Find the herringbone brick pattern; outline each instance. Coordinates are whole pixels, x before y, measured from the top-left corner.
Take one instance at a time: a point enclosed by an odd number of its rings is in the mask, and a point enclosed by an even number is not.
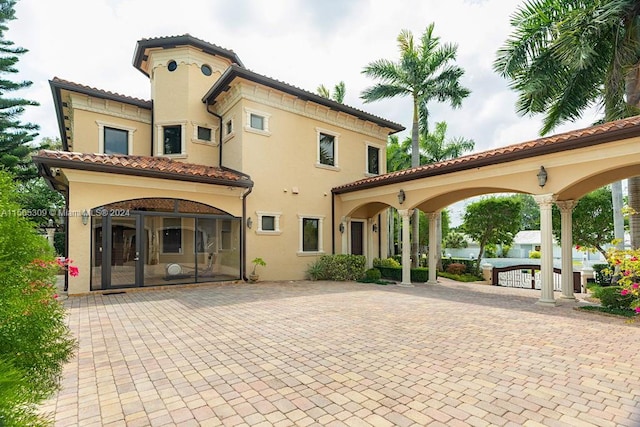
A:
[[[80,341],[77,356],[65,369],[62,391],[42,408],[54,414],[56,426],[198,426],[312,426],[640,426],[640,327],[620,319],[574,311],[575,302],[561,301],[560,307],[548,308],[535,305],[539,292],[451,282],[407,288],[353,283],[319,282],[287,282],[209,286],[69,298],[70,324]]]

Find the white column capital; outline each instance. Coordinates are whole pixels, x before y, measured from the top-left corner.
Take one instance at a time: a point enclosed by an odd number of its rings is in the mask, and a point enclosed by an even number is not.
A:
[[[438,215],[440,212],[440,210],[433,212],[425,212],[428,216],[430,221],[434,221],[437,219]]]
[[[546,194],[542,195],[534,195],[533,197],[535,201],[539,206],[540,208],[544,208],[551,209],[557,197],[555,194]]]
[[[571,212],[578,202],[574,200],[564,200],[562,201],[556,201],[555,204],[557,205],[561,212]]]
[[[412,216],[410,215],[413,215],[414,210],[412,209],[401,209],[403,210],[398,210],[399,215],[403,218],[408,218]]]

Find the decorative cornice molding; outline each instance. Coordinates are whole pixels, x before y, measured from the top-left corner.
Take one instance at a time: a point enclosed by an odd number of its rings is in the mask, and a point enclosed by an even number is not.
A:
[[[127,104],[106,100],[103,105],[96,106],[93,102],[93,98],[85,95],[70,95],[71,107],[75,109],[116,117],[142,123],[150,125],[151,123],[151,111],[143,109],[139,107],[131,107],[135,109],[135,113],[127,109]],[[112,107],[120,106],[120,108],[112,108]]]
[[[219,97],[215,105],[217,114],[223,115],[229,111],[234,104],[244,99],[322,122],[344,129],[349,130],[386,141],[387,133],[384,129],[376,125],[344,113],[333,110],[326,107],[309,102],[270,88],[265,88],[259,85],[243,82],[234,85],[223,95]]]

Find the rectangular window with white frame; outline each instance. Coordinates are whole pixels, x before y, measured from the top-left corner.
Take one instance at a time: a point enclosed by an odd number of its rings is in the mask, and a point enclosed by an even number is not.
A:
[[[215,136],[217,127],[210,124],[202,123],[193,123],[193,132],[192,141],[198,143],[211,144],[216,145]]]
[[[186,157],[186,145],[185,141],[186,135],[186,122],[179,122],[177,123],[157,123],[157,155],[161,156]]]
[[[380,165],[381,158],[380,154],[381,152],[380,147],[370,144],[366,144],[366,173],[370,175],[379,175],[381,170]]]
[[[272,212],[258,211],[256,212],[258,219],[258,227],[255,234],[273,235],[277,235],[281,234],[280,223],[281,212]]]
[[[324,216],[303,215],[299,215],[300,234],[298,255],[311,255],[324,253],[323,242],[323,224]]]
[[[99,136],[98,141],[99,143],[98,152],[105,154],[122,154],[126,155],[133,154],[133,136],[136,128],[129,127],[118,124],[100,121],[96,121],[98,128]]]
[[[339,170],[338,163],[338,157],[339,135],[338,133],[332,132],[324,129],[316,128],[317,136],[317,161],[316,166],[318,167],[335,170]]]
[[[269,124],[270,118],[270,114],[265,112],[252,109],[248,108],[244,108],[246,119],[245,130],[249,132],[255,133],[267,136],[271,135],[270,134],[270,129]]]

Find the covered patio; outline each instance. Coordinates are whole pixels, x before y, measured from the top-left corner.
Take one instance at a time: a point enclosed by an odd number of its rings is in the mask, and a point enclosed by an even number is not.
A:
[[[533,195],[540,209],[541,237],[541,268],[542,288],[537,304],[556,306],[553,289],[552,226],[552,205],[557,205],[561,212],[562,234],[562,299],[574,299],[572,268],[572,211],[577,201],[586,194],[609,183],[640,175],[640,115],[630,118],[470,155],[451,160],[368,178],[334,188],[334,238],[339,239],[340,247],[334,248],[336,253],[349,253],[346,237],[338,232],[349,224],[352,216],[373,218],[389,206],[397,209],[402,219],[402,245],[403,273],[401,286],[410,286],[410,219],[414,209],[419,209],[429,215],[429,248],[437,247],[436,219],[438,212],[451,204],[470,197],[495,193],[523,193]],[[429,250],[429,283],[436,283],[437,251]]]

